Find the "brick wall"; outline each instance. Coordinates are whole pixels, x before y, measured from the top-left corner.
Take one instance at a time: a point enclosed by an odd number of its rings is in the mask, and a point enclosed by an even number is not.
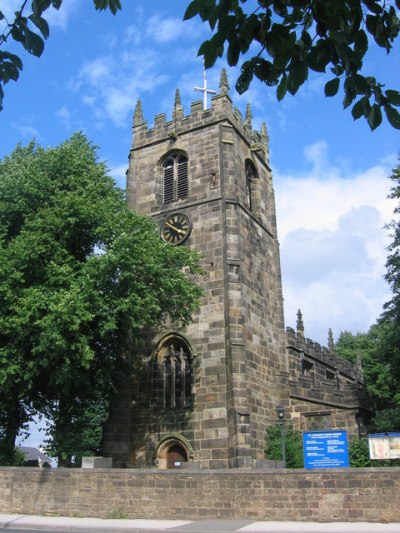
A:
[[[0,469],[0,513],[14,513],[111,518],[119,515],[129,518],[165,519],[239,518],[257,520],[335,521],[400,522],[400,508],[398,504],[400,489],[399,468],[381,468],[320,471],[258,470],[179,471],[119,470],[83,470],[20,468],[4,468]]]

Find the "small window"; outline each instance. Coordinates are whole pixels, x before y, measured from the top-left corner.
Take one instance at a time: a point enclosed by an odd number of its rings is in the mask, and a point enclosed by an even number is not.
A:
[[[166,158],[162,165],[163,181],[163,199],[164,203],[170,203],[176,200],[186,198],[188,195],[188,161],[186,155],[175,153],[177,154],[172,154]]]
[[[255,188],[256,172],[254,166],[251,161],[246,161],[245,168],[246,190],[247,201],[247,205],[250,211],[253,211],[255,207],[255,203],[254,198]]]
[[[334,372],[327,370],[326,371],[326,379],[332,381],[334,381],[336,377],[336,374]]]
[[[308,376],[312,373],[314,365],[304,357],[304,353],[302,352],[300,355],[301,371],[302,375],[308,375]]]

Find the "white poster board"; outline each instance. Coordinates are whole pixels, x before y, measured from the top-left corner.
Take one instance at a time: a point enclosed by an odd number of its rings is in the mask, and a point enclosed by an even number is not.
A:
[[[368,436],[369,449],[370,459],[377,460],[400,459],[400,433],[388,433],[386,434],[377,434]]]

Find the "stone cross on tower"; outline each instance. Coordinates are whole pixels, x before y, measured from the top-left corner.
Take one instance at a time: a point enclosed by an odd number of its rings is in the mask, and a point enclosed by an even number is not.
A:
[[[207,108],[207,94],[216,94],[216,91],[208,89],[207,87],[206,70],[204,67],[204,83],[203,87],[195,87],[194,90],[199,92],[203,92],[203,109],[206,110]]]

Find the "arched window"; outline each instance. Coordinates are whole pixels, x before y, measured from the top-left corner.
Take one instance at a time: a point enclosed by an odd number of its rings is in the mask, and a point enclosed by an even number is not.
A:
[[[188,194],[188,160],[186,156],[180,153],[172,153],[162,162],[163,184],[163,199],[164,203],[169,203],[179,199],[187,198]]]
[[[187,344],[182,338],[175,336],[171,336],[163,342],[158,349],[154,358],[153,368],[152,391],[152,404],[160,407],[169,408],[189,408],[191,404],[192,381],[193,367],[193,359],[189,348]]]
[[[254,196],[255,190],[255,181],[257,178],[255,167],[251,161],[247,160],[245,164],[245,173],[246,187],[247,205],[250,211],[253,211],[255,207],[255,200]]]

